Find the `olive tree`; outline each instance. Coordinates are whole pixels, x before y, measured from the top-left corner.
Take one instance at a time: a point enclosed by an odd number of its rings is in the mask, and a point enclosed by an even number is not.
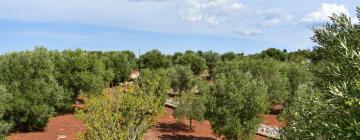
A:
[[[195,77],[192,72],[190,66],[175,65],[175,66],[167,70],[167,75],[169,78],[170,82],[170,86],[175,92],[179,92],[179,93],[183,92],[187,92],[191,91],[194,87],[195,83]]]
[[[124,139],[133,140],[142,139],[143,136],[151,126],[153,126],[156,121],[157,116],[161,113],[163,104],[159,101],[160,99],[156,96],[147,94],[137,86],[133,85],[126,90],[122,89],[118,89],[114,92],[110,94],[106,93],[86,100],[86,106],[85,110],[79,111],[77,112],[77,116],[84,122],[87,129],[85,136],[86,139],[100,139],[115,140]]]
[[[323,139],[360,139],[360,116],[360,98],[359,89],[360,72],[359,68],[360,56],[359,52],[360,50],[360,25],[352,23],[350,18],[344,14],[336,15],[334,14],[331,18],[332,23],[328,23],[321,28],[314,30],[315,34],[313,40],[319,45],[315,48],[321,52],[318,54],[320,58],[314,65],[315,78],[315,84],[319,90],[320,94],[319,99],[315,100],[318,104],[311,104],[301,103],[297,105],[304,110],[314,110],[309,112],[305,111],[293,111],[288,119],[293,123],[288,124],[291,129],[285,129],[284,135],[286,139],[300,138]],[[316,122],[302,124],[301,120],[305,120],[308,122]],[[310,133],[300,133],[301,135],[297,132],[312,132]],[[360,8],[358,7],[358,14],[360,14]],[[306,100],[299,100],[305,102]]]
[[[200,121],[204,120],[204,115],[206,110],[204,96],[198,95],[197,95],[194,93],[185,93],[187,94],[182,94],[177,100],[178,104],[173,114],[174,117],[179,119],[181,120],[187,118],[189,119],[190,128],[192,131],[192,120],[195,120]]]
[[[135,59],[131,53],[127,52],[108,52],[103,54],[102,58],[104,62],[106,67],[112,71],[114,75],[113,82],[117,83],[119,82],[123,82],[127,80],[128,80],[129,76],[134,68],[135,66]]]
[[[227,62],[218,65],[215,71],[214,84],[211,92],[209,96],[211,96],[211,100],[207,104],[208,107],[206,115],[210,122],[214,133],[220,136],[223,136],[227,139],[251,139],[253,136],[261,121],[260,114],[264,114],[267,109],[267,98],[266,94],[267,88],[264,82],[260,79],[255,79],[251,74],[247,72],[245,73],[240,71],[238,66],[233,62]]]
[[[203,55],[203,56],[205,59],[207,67],[207,69],[210,75],[211,76],[213,72],[214,67],[215,68],[217,61],[218,63],[221,59],[219,54],[211,51],[207,51],[209,52],[205,52]]]
[[[243,72],[250,72],[254,78],[265,80],[264,81],[265,83],[268,88],[267,89],[267,93],[269,101],[269,102],[273,104],[284,103],[289,95],[289,89],[290,89],[288,73],[289,69],[289,65],[286,63],[271,59],[259,59],[261,60],[244,58],[244,59],[237,60],[235,64],[238,65],[239,69]]]
[[[165,55],[160,52],[161,51],[156,50],[152,50],[140,56],[140,68],[146,68],[153,69],[162,68],[166,68],[171,65],[171,59],[170,59]]]
[[[106,92],[107,90],[101,95],[96,96],[86,100],[86,106],[85,110],[79,110],[76,115],[85,123],[87,130],[85,137],[87,139],[102,139],[113,140],[126,139],[133,140],[142,139],[144,134],[156,123],[156,120],[161,113],[165,102],[165,90],[168,89],[166,79],[163,72],[157,72],[149,70],[144,70],[138,80],[133,84],[126,87],[119,87],[112,92]]]
[[[261,55],[263,59],[266,58],[271,58],[281,61],[286,61],[287,59],[287,53],[286,51],[282,51],[278,49],[274,48],[270,48],[261,52]]]
[[[12,95],[8,92],[5,86],[1,85],[0,86],[0,140],[5,140],[8,132],[11,128],[11,123],[8,122],[3,118],[6,111],[7,110],[10,108],[10,104],[12,99]]]
[[[104,87],[108,86],[110,82],[113,78],[114,74],[111,70],[107,69],[104,63],[97,55],[78,49],[74,51],[68,50],[61,52],[56,52],[52,54],[52,58],[55,65],[55,77],[61,86],[62,86],[67,90],[72,92],[75,98],[80,92],[84,92],[90,94],[88,95],[100,94]]]
[[[183,65],[187,65],[191,67],[191,69],[195,75],[199,75],[203,73],[206,69],[207,68],[206,64],[206,60],[202,57],[195,53],[190,51],[187,52],[181,56],[177,58],[176,63],[177,64]]]
[[[225,53],[221,55],[221,59],[224,61],[231,61],[237,58],[238,57],[237,54],[236,54],[233,52],[228,52],[226,53]]]
[[[54,76],[55,66],[53,63],[47,50],[43,48],[38,48],[33,51],[27,51],[7,54],[0,59],[0,82],[4,84],[8,92],[12,93],[12,97],[10,106],[5,113],[5,120],[13,124],[15,130],[38,130],[43,128],[46,124],[49,118],[54,115],[56,111],[68,110],[71,106],[70,93],[65,91],[57,82]]]

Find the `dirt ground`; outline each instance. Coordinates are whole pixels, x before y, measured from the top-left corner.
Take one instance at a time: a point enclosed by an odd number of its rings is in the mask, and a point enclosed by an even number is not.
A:
[[[278,120],[276,115],[263,115],[263,119],[264,119],[262,123],[263,124],[269,126],[277,127],[279,128],[283,127],[283,123],[282,123]],[[266,140],[269,138],[260,135],[256,135],[256,136],[255,140]]]
[[[193,130],[191,131],[187,128],[189,128],[189,120],[185,120],[180,123],[176,121],[176,119],[172,116],[173,110],[169,108],[165,108],[165,114],[159,119],[157,125],[148,131],[149,132],[145,134],[145,140],[221,140],[212,133],[211,126],[209,121],[205,121],[201,122],[193,121]],[[281,127],[282,124],[277,120],[276,115],[263,115],[264,119],[264,120],[263,124],[268,125],[270,126]],[[258,135],[256,135],[255,140],[265,140],[268,138]]]
[[[77,119],[71,114],[67,114],[65,115],[60,115],[50,119],[47,126],[44,130],[44,131],[39,132],[19,133],[15,133],[8,136],[8,140],[74,140],[76,137],[77,133],[81,132],[85,132],[85,126]]]
[[[217,140],[220,138],[217,138],[213,135],[210,124],[208,121],[199,122],[197,121],[193,121],[193,130],[189,130],[189,121],[185,120],[180,123],[176,121],[176,119],[172,116],[173,110],[169,108],[165,108],[165,113],[158,121],[158,122],[156,126],[149,130],[147,134],[145,134],[145,140],[160,140],[158,139],[165,140]]]
[[[189,131],[189,120],[185,120],[180,123],[172,116],[173,110],[169,108],[165,108],[165,113],[159,119],[156,126],[149,130],[145,135],[145,140],[221,140],[212,133],[210,122],[206,121],[198,122],[193,120],[193,130]],[[85,132],[85,128],[83,124],[71,114],[64,115],[60,115],[50,119],[47,126],[44,131],[40,132],[19,133],[15,133],[8,136],[8,140],[74,140],[78,132]],[[283,125],[277,120],[275,115],[264,115],[264,120],[263,124],[271,126],[281,127]],[[266,137],[256,135],[256,140],[266,140]]]

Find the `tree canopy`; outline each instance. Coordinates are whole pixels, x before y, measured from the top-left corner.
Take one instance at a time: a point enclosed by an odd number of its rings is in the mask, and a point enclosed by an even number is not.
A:
[[[191,69],[195,75],[199,75],[203,73],[206,69],[207,68],[206,64],[206,60],[202,57],[195,53],[193,52],[189,51],[184,54],[176,59],[175,63],[178,64],[182,65],[186,65],[190,66]]]
[[[214,133],[220,136],[225,136],[226,139],[251,139],[261,120],[259,115],[266,112],[267,106],[267,98],[266,94],[267,88],[265,84],[262,80],[254,79],[250,73],[246,72],[246,73],[239,71],[237,65],[231,62],[227,62],[222,65],[216,69],[215,74],[214,81],[214,85],[212,90],[210,94],[210,100],[208,104],[209,109],[205,116],[210,120]]]
[[[284,138],[288,139],[299,138],[299,137],[313,139],[360,139],[360,126],[358,122],[360,122],[360,100],[359,87],[360,73],[359,69],[360,55],[358,52],[360,51],[360,25],[357,23],[352,23],[350,18],[344,14],[334,15],[330,18],[332,22],[327,24],[321,28],[313,30],[315,34],[313,40],[319,45],[315,48],[319,59],[314,62],[313,71],[315,75],[315,86],[306,86],[298,89],[299,94],[292,107],[290,107],[288,119],[289,123],[284,132]],[[358,14],[360,14],[360,8],[358,7]],[[305,124],[303,120],[307,120]]]
[[[166,68],[171,65],[171,59],[169,59],[163,54],[160,51],[156,50],[152,50],[140,56],[140,67],[143,68],[148,68],[152,69],[159,68]]]

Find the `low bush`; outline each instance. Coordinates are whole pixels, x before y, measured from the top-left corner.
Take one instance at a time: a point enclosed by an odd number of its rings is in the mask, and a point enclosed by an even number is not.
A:
[[[141,139],[143,135],[156,121],[156,117],[160,114],[161,110],[163,104],[157,96],[147,94],[143,91],[136,85],[133,85],[128,87],[126,90],[118,88],[114,93],[108,93],[106,92],[102,95],[92,98],[86,100],[86,109],[81,111],[77,111],[77,116],[84,122],[87,128],[87,132],[85,135],[86,139],[92,140],[93,139],[121,140],[124,139]]]

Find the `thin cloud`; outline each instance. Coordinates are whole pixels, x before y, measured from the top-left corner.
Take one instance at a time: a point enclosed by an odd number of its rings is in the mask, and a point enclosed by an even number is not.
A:
[[[263,33],[262,29],[256,28],[252,28],[248,29],[238,29],[234,31],[237,32],[239,34],[240,34],[244,36],[250,36],[259,35],[263,34]]]
[[[338,4],[340,5],[336,4],[323,3],[319,9],[308,14],[300,20],[305,23],[316,24],[323,23],[328,21],[330,16],[334,13],[337,14],[343,13],[344,14],[349,15],[348,11],[344,5]]]
[[[289,20],[293,19],[293,16],[282,9],[278,8],[276,9],[272,9],[266,10],[262,12],[261,13],[262,17],[263,15],[263,20],[262,25],[263,27],[276,26],[283,22],[287,21],[291,21]]]
[[[202,23],[207,25],[213,28],[220,28],[227,29],[243,36],[248,36],[259,35],[263,34],[263,29],[266,27],[270,27],[279,25],[284,22],[290,21],[294,17],[284,10],[280,8],[260,10],[260,12],[256,12],[257,8],[240,2],[236,0],[186,0],[182,6],[180,10],[180,16],[183,21],[195,23]]]
[[[220,24],[225,23],[229,20],[229,16],[241,14],[241,12],[245,10],[247,6],[245,4],[238,2],[234,0],[211,0],[213,1],[205,0],[186,0],[179,12],[182,20],[192,22],[202,22],[211,25],[216,25]]]

